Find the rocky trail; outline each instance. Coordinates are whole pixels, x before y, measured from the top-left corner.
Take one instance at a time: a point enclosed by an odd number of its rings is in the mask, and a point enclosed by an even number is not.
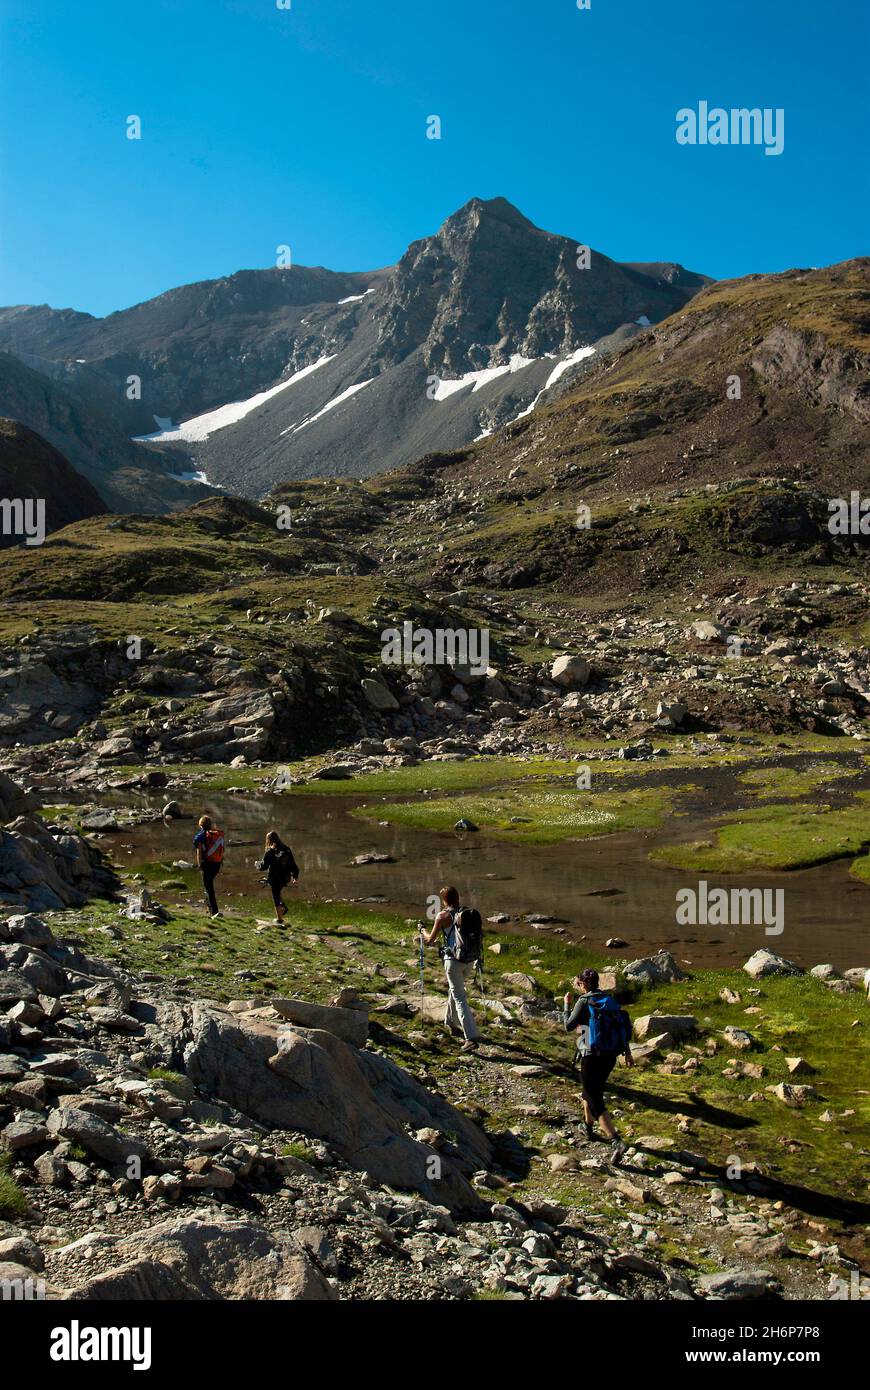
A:
[[[614,1109],[630,1147],[620,1168],[610,1165],[606,1146],[581,1139],[575,1081],[526,1028],[507,1020],[541,1017],[531,976],[510,972],[492,983],[490,1035],[478,1054],[459,1058],[437,1022],[443,1001],[413,989],[409,972],[376,965],[368,993],[345,987],[329,1004],[286,998],[209,1001],[179,980],[146,971],[137,976],[55,934],[48,918],[11,916],[0,929],[0,1147],[6,1154],[0,1174],[0,1276],[12,1280],[43,1279],[48,1298],[410,1299],[419,1298],[735,1299],[827,1297],[860,1266],[860,1203],[829,1203],[826,1220],[803,1201],[793,1206],[751,1161],[739,1173],[694,1151],[692,1105],[674,1115],[669,1137],[645,1133],[643,1100],[618,1097]],[[637,1065],[684,1071],[701,1051],[689,1042],[695,1020],[655,1014],[635,1020]],[[626,969],[626,978],[681,977],[672,959],[665,954]],[[748,965],[759,979],[789,964],[761,951]],[[340,943],[340,960],[349,975],[362,947],[351,939]]]

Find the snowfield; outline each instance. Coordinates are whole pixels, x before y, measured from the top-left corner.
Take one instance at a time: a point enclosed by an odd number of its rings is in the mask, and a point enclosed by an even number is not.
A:
[[[595,354],[596,350],[593,346],[584,346],[576,350],[566,358],[559,362],[553,370],[547,380],[543,389],[547,390],[558,381],[571,366]]]
[[[340,305],[360,301],[376,291],[374,288],[368,288],[363,294],[351,296],[341,299],[336,302]]]
[[[346,400],[350,398],[369,384],[375,378],[371,378],[362,382],[354,384],[325,405],[317,412],[299,423],[280,432],[282,436],[292,432],[298,432],[314,423],[327,413]]]
[[[333,359],[335,354],[320,357],[315,363],[301,369],[279,384],[246,400],[234,402],[188,420],[176,427],[170,419],[154,416],[158,430],[148,435],[134,437],[134,442],[200,442],[208,439],[209,435],[239,421],[270,399],[311,374]]]
[[[514,354],[508,363],[501,365],[467,373],[457,379],[444,380],[439,378],[432,400],[441,401],[470,386],[472,391],[476,391],[489,382],[501,376],[519,371],[528,366],[533,365],[536,359],[528,359],[518,354]]]

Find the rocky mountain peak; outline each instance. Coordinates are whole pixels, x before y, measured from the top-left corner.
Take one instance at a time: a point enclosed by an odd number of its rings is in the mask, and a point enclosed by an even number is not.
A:
[[[484,224],[495,223],[532,232],[538,235],[542,235],[539,229],[514,205],[507,199],[501,196],[490,199],[482,199],[475,196],[447,218],[439,230],[439,235],[450,232],[464,230],[470,233]]]

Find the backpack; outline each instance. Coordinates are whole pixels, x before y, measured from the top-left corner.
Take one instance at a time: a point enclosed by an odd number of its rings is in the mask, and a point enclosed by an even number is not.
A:
[[[608,995],[589,996],[588,1002],[590,1017],[588,1043],[591,1050],[598,1052],[624,1053],[629,1045],[632,1034],[632,1027],[629,1015],[612,996]]]
[[[482,956],[483,934],[482,919],[477,909],[466,907],[455,910],[452,914],[452,927],[447,935],[452,938],[452,945],[445,939],[444,955],[463,963],[479,962]]]
[[[283,878],[285,883],[289,881],[293,875],[293,861],[292,856],[288,848],[284,847],[275,851],[275,865],[280,874]]]
[[[221,863],[224,856],[224,832],[215,828],[204,831],[203,858],[210,863]]]

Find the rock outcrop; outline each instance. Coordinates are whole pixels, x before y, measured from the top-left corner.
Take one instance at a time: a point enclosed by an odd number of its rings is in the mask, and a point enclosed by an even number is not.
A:
[[[50,911],[83,904],[90,895],[110,893],[116,884],[115,876],[102,862],[97,850],[81,835],[65,831],[51,831],[39,817],[20,816],[0,831],[0,907],[28,912]]]
[[[489,1161],[491,1147],[482,1132],[456,1109],[432,1094],[384,1055],[354,1047],[323,1029],[288,1026],[264,1018],[262,1009],[245,1014],[231,1013],[201,1000],[184,1010],[183,1028],[172,1033],[187,1075],[205,1093],[215,1096],[269,1128],[302,1130],[330,1142],[352,1166],[380,1181],[420,1191],[427,1199],[455,1209],[479,1209],[479,1203],[466,1176]],[[406,1130],[428,1128],[456,1134],[456,1144],[434,1156],[432,1149],[408,1136]],[[169,1027],[178,1027],[174,1015]]]

